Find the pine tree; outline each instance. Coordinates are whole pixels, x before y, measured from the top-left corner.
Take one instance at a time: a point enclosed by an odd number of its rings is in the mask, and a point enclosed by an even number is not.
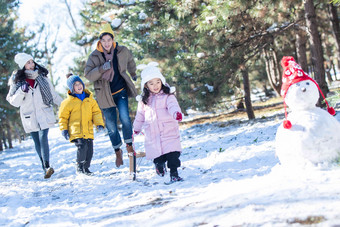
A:
[[[241,66],[246,66],[250,86],[256,82],[257,86],[266,88],[269,83],[265,76],[266,66],[261,59],[266,59],[263,53],[267,52],[269,56],[275,56],[275,62],[270,63],[267,72],[271,71],[275,72],[275,81],[276,90],[280,89],[281,76],[279,60],[285,55],[291,55],[303,61],[303,52],[308,57],[310,52],[302,49],[303,45],[296,50],[295,45],[297,31],[304,30],[303,1],[256,0],[252,1],[241,0],[167,0],[132,1],[124,4],[113,1],[97,1],[88,2],[82,13],[85,29],[79,32],[75,40],[78,44],[90,49],[96,40],[100,25],[107,21],[111,23],[116,33],[116,40],[131,48],[138,63],[147,63],[151,61],[158,61],[163,72],[169,84],[176,86],[178,98],[184,110],[188,108],[198,108],[204,110],[224,105],[228,97],[239,93],[240,85],[244,74],[240,70]],[[83,67],[84,62],[79,66]]]
[[[29,38],[24,36],[24,29],[15,29],[16,12],[19,2],[18,0],[8,0],[6,1],[0,1],[0,19],[1,23],[0,28],[0,94],[1,98],[0,111],[0,126],[5,134],[6,134],[6,138],[9,144],[9,148],[11,148],[11,134],[13,128],[16,128],[15,125],[20,125],[21,130],[13,135],[17,138],[21,136],[16,134],[22,134],[23,132],[21,125],[16,123],[20,121],[20,117],[16,108],[10,105],[6,100],[6,96],[8,92],[9,88],[7,84],[13,70],[17,69],[17,66],[14,61],[14,57],[16,53],[24,51],[26,48],[25,43]],[[0,149],[2,149],[1,145]]]

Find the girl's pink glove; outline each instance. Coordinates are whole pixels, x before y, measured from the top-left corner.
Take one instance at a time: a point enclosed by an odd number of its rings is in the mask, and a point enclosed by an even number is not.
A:
[[[134,134],[138,135],[140,132],[141,131],[138,131],[134,130]]]
[[[175,119],[180,122],[181,120],[182,122],[182,113],[178,112],[176,112],[175,115]]]

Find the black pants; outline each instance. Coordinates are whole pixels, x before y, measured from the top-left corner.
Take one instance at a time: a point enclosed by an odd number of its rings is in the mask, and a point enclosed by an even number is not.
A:
[[[178,177],[178,175],[177,168],[181,166],[181,163],[179,159],[180,155],[180,152],[176,151],[175,151],[173,152],[172,152],[162,155],[154,160],[153,162],[154,162],[156,166],[159,165],[164,165],[166,161],[167,162],[167,166],[170,170],[170,176],[173,176]]]
[[[83,166],[85,170],[85,168],[89,168],[93,155],[93,140],[91,139],[87,139],[80,138],[73,140],[74,141],[77,148],[77,164]]]

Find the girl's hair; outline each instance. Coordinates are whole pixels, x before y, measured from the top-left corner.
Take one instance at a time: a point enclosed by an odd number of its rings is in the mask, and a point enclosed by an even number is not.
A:
[[[149,96],[150,96],[150,92],[148,88],[146,87],[144,87],[143,90],[142,102],[145,104],[147,104]],[[162,84],[161,90],[166,94],[170,94],[170,89],[169,87]]]
[[[25,81],[26,78],[25,71],[26,70],[24,66],[22,69],[18,70],[14,79],[15,84],[16,83],[20,81]],[[34,61],[35,65],[35,66],[34,70],[38,70],[38,74],[43,76],[46,77],[47,77],[48,71],[47,69],[41,66],[35,62]]]

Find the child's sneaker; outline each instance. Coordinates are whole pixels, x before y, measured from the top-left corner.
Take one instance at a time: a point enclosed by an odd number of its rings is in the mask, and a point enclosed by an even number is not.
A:
[[[161,176],[162,178],[165,174],[165,163],[161,164],[155,164],[156,171],[157,175]]]

